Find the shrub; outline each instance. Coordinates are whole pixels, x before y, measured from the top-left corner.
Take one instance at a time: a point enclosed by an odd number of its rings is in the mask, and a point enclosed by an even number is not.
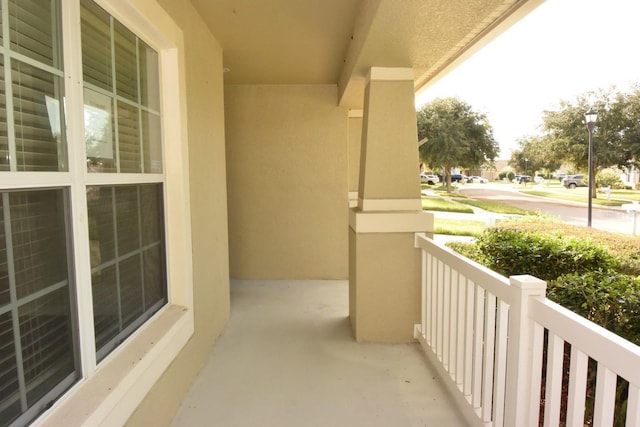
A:
[[[612,188],[617,189],[623,188],[624,186],[621,181],[620,176],[616,171],[609,169],[605,169],[597,174],[596,179],[596,183],[597,187],[608,187]]]
[[[635,276],[622,275],[612,270],[600,270],[581,273],[566,274],[548,283],[547,297],[553,301],[640,346],[640,278]]]
[[[634,275],[640,275],[640,239],[636,236],[613,233],[577,225],[565,224],[560,221],[554,221],[547,218],[529,216],[520,218],[508,220],[504,220],[499,223],[501,228],[524,232],[535,232],[541,234],[558,234],[570,238],[585,239],[585,238],[597,243],[608,250],[610,254],[618,260],[618,265],[617,269],[619,273]]]
[[[452,241],[445,244],[456,252],[472,260],[481,264],[484,264],[484,261],[482,257],[482,254],[477,244],[472,242],[464,242]]]
[[[579,271],[596,271],[602,269],[610,269],[617,266],[615,258],[605,249],[589,240],[566,238],[557,233],[549,235],[532,232],[523,232],[497,227],[484,232],[478,240],[479,249],[483,256],[485,265],[495,271],[505,276],[524,274],[531,274],[543,280],[552,280],[562,275]]]

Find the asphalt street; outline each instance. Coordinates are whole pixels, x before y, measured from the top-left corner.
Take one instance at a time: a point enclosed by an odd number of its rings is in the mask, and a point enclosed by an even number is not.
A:
[[[461,193],[478,200],[484,200],[513,206],[532,211],[536,211],[561,218],[564,223],[587,226],[588,207],[586,203],[568,202],[559,200],[555,201],[551,199],[528,195],[521,193],[516,189],[512,189],[503,185],[481,184],[465,184],[458,189]],[[593,205],[592,210],[592,227],[597,229],[626,234],[634,234],[634,213],[629,213],[619,207],[604,207]],[[638,215],[636,227],[636,234],[640,234],[640,215]],[[486,221],[491,221],[491,214],[485,213]]]

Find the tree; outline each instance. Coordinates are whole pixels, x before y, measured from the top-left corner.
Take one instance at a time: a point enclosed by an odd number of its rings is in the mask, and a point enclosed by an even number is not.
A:
[[[560,167],[562,163],[562,159],[555,154],[554,143],[552,139],[545,136],[531,136],[520,139],[518,143],[520,147],[519,150],[513,150],[509,165],[520,171],[533,175],[537,171],[543,171],[547,175]]]
[[[432,167],[443,167],[447,188],[451,187],[451,169],[455,167],[474,168],[494,159],[497,155],[499,147],[493,136],[493,130],[488,121],[486,115],[473,111],[470,105],[456,98],[439,98],[421,108],[417,113],[418,139],[425,142],[419,147],[421,159]]]
[[[544,111],[543,116],[544,127],[546,132],[545,137],[550,138],[555,151],[560,157],[570,162],[578,169],[588,171],[588,133],[584,120],[584,112],[592,106],[599,114],[593,136],[593,146],[594,152],[593,167],[595,173],[604,168],[615,166],[626,170],[632,165],[637,165],[640,158],[640,90],[636,87],[631,94],[624,94],[613,88],[581,95],[573,102],[561,101],[558,109],[554,111]],[[593,197],[596,197],[595,186]]]

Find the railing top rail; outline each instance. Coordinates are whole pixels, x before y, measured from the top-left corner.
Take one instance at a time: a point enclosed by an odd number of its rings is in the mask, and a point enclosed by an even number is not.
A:
[[[415,246],[425,251],[446,264],[453,267],[456,271],[466,277],[477,285],[487,290],[504,302],[511,304],[515,294],[511,290],[509,279],[499,274],[480,264],[460,255],[449,248],[438,244],[423,234],[416,233],[415,240]]]
[[[538,298],[530,300],[530,314],[533,320],[563,339],[606,367],[636,386],[640,386],[640,347],[614,333],[609,331],[562,306],[547,299]]]

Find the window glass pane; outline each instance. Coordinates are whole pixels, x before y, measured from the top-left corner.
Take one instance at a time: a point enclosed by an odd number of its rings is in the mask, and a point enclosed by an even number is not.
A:
[[[75,371],[73,351],[72,323],[68,288],[65,287],[52,292],[20,307],[18,311],[19,315],[23,365],[26,387],[28,405],[33,405],[50,390]]]
[[[102,264],[115,258],[115,239],[113,203],[113,187],[90,186],[87,190],[87,200],[89,212],[89,230],[91,267],[94,268]]]
[[[59,67],[61,55],[60,16],[57,1],[44,0],[9,0],[9,25],[11,48],[14,51],[27,56],[39,62],[55,67]]]
[[[151,314],[158,310],[167,301],[166,282],[163,201],[161,184],[143,184],[145,185],[91,186],[87,189],[93,291],[96,347],[99,361],[110,352]]]
[[[81,0],[82,12],[82,29],[83,63],[85,90],[85,120],[88,172],[162,173],[162,140],[160,111],[159,68],[159,54],[91,0]]]
[[[116,75],[116,83],[117,95],[124,97],[134,102],[138,102],[138,77],[136,47],[136,36],[117,21],[115,27],[115,53]]]
[[[142,315],[144,309],[143,292],[143,288],[140,254],[136,254],[123,260],[120,264],[119,279],[122,310],[122,326],[127,327]]]
[[[141,40],[139,40],[139,50],[140,78],[140,86],[141,104],[158,112],[160,108],[159,85],[159,70],[158,53]]]
[[[13,260],[17,295],[19,299],[40,291],[51,285],[68,281],[65,232],[65,224],[62,215],[64,209],[61,198],[56,192],[48,191],[9,193],[10,207]]]
[[[62,109],[60,108],[63,92],[62,79],[46,72],[21,62],[13,60],[12,65],[12,74],[14,113],[14,120],[18,170],[29,171],[66,171],[66,149],[64,139]]]
[[[162,173],[161,137],[161,124],[159,114],[150,113],[146,111],[142,111],[141,117],[142,121],[143,149],[144,157],[144,171],[147,173]]]
[[[98,6],[91,0],[81,0],[81,7],[82,60],[83,64],[83,75],[84,81],[100,87],[111,92],[113,83],[111,45],[110,18],[107,12]]]
[[[7,254],[6,238],[5,229],[4,214],[3,201],[0,196],[0,308],[9,303],[10,301],[10,289]]]
[[[144,277],[145,289],[145,309],[149,309],[159,301],[162,301],[166,296],[166,279],[165,262],[163,254],[163,246],[159,244],[147,248],[143,254]]]
[[[117,116],[118,130],[118,141],[120,165],[120,172],[125,173],[137,173],[141,172],[141,159],[140,132],[138,108],[127,104],[123,102],[118,102],[118,112]]]
[[[5,85],[4,72],[0,72],[0,171],[7,171],[10,169],[9,156],[9,150],[7,128],[7,119],[6,90]],[[0,70],[4,70],[4,56],[0,55]]]
[[[68,235],[66,223],[68,211],[63,190],[44,190],[5,192],[0,193],[2,217],[1,229],[3,273],[8,276],[9,295],[4,297],[5,303],[0,308],[0,403],[0,422],[2,426],[14,420],[21,425],[27,424],[31,418],[44,410],[79,378],[77,368],[77,355],[74,339],[75,321],[71,307],[72,295],[67,245]]]
[[[16,360],[15,353],[15,345],[11,312],[8,312],[0,315],[0,425],[7,425],[13,420],[19,416],[21,412],[20,393]]]
[[[126,255],[140,248],[140,220],[139,215],[141,214],[138,199],[138,186],[122,186],[115,189],[115,196],[117,228],[117,238],[118,252],[120,256]]]
[[[112,99],[108,96],[89,89],[84,89],[84,124],[85,138],[88,172],[115,172],[116,170],[113,125],[114,120]]]

